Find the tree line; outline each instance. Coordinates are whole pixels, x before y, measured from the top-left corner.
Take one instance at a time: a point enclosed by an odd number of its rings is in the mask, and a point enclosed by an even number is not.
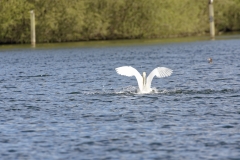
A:
[[[120,39],[152,38],[173,37],[205,34],[209,32],[208,0],[119,0],[33,0],[0,0],[0,43],[30,43],[30,10],[34,10],[36,19],[36,38],[37,42],[57,42],[78,41],[97,40]],[[214,0],[214,8],[216,32],[236,31],[240,29],[240,0]]]

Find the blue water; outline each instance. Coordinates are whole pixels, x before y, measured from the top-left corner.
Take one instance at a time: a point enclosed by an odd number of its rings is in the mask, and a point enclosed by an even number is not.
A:
[[[240,39],[225,39],[225,40],[165,43],[148,43],[142,42],[138,44],[126,45],[118,45],[78,46],[38,47],[34,48],[26,47],[0,48],[0,159],[6,160],[17,159],[148,159],[240,159]],[[149,73],[156,67],[164,66],[173,70],[172,76],[165,78],[154,78],[152,84],[156,92],[149,94],[137,94],[137,80],[133,77],[118,76],[114,69],[125,65],[132,66],[141,72],[145,71]],[[213,59],[213,63],[208,63],[209,56]]]

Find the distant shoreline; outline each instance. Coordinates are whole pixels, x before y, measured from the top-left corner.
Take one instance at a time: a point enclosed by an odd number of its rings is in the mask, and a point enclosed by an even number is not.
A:
[[[37,44],[52,44],[75,43],[80,43],[97,42],[114,42],[123,41],[127,42],[128,40],[131,41],[163,41],[168,41],[180,39],[211,39],[209,33],[207,33],[202,35],[198,35],[180,36],[171,36],[167,37],[153,38],[141,38],[123,39],[107,39],[89,40],[72,41],[56,42],[37,42]],[[229,31],[227,32],[222,32],[217,34],[216,37],[217,39],[220,36],[236,35],[240,35],[240,31]],[[26,44],[31,44],[30,42],[26,43],[1,43],[0,41],[0,46],[3,45],[15,45]]]
[[[69,42],[60,42],[42,43],[38,43],[36,44],[36,48],[72,48],[78,47],[89,48],[109,47],[128,46],[149,45],[167,44],[176,43],[187,43],[205,41],[212,41],[212,40],[209,35],[204,35],[200,36],[191,36],[185,37],[165,38],[153,38],[133,39],[128,39],[108,40],[96,40]],[[213,39],[217,41],[220,40],[227,40],[240,39],[240,32],[226,32],[228,33],[223,33],[220,35],[216,35],[215,39]],[[14,43],[10,43],[6,44],[0,44],[0,49],[5,50],[5,49],[28,48],[32,48],[31,44],[30,43],[26,43],[22,44],[18,43],[12,44]]]

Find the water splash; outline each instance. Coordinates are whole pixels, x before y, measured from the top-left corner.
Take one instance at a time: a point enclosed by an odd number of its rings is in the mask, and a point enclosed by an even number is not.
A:
[[[151,88],[154,90],[150,93],[147,94],[152,94],[171,95],[177,95],[181,94],[183,95],[187,95],[192,94],[190,95],[203,94],[209,94],[224,93],[226,94],[231,93],[235,93],[239,92],[239,90],[229,89],[214,90],[214,89],[195,90],[177,89],[178,88],[172,89],[165,89],[161,90],[156,88]],[[128,86],[126,87],[125,87],[117,89],[108,89],[93,91],[83,91],[82,93],[86,95],[108,95],[106,94],[115,95],[122,95],[120,94],[127,95],[145,95],[139,91],[138,87],[134,86]],[[78,93],[80,93],[79,91]]]

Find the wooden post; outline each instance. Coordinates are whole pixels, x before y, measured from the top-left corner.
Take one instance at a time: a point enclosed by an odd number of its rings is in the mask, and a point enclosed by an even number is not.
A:
[[[33,9],[31,12],[30,10],[30,14],[31,28],[31,44],[34,48],[35,47],[36,41],[35,26],[35,14]]]
[[[213,2],[213,1],[214,0],[209,0],[209,16],[210,30],[210,36],[213,40],[215,36],[215,32],[214,17]]]

